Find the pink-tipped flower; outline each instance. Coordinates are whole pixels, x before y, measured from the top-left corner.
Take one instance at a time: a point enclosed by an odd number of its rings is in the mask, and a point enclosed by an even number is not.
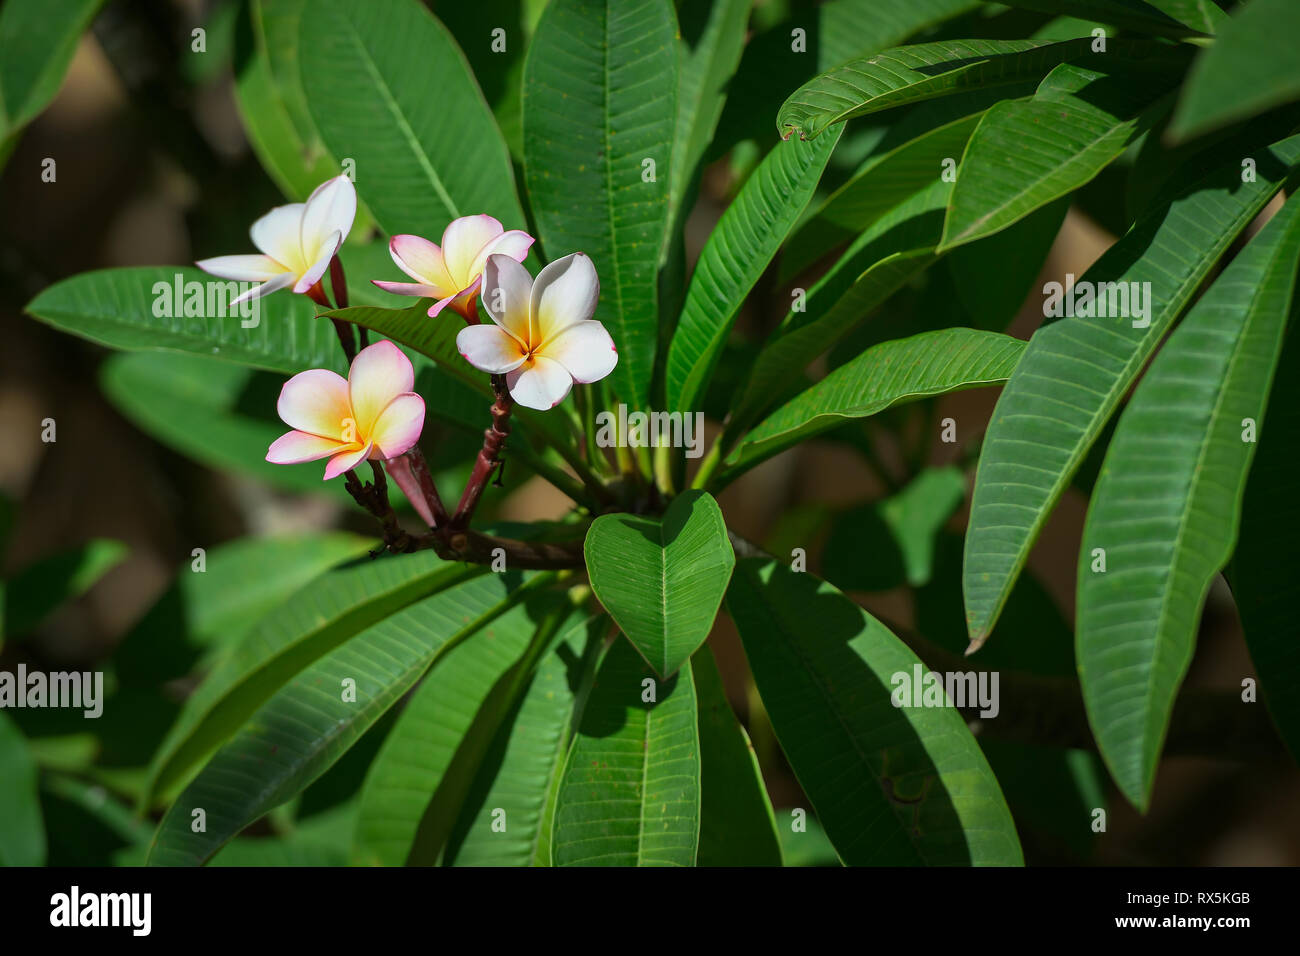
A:
[[[429,317],[435,317],[448,306],[467,319],[471,319],[474,298],[479,292],[486,261],[489,255],[500,254],[522,263],[535,239],[521,230],[505,231],[499,220],[487,215],[477,215],[456,219],[444,230],[441,247],[415,235],[396,235],[390,241],[390,254],[399,268],[417,282],[405,283],[371,280],[376,286],[396,294],[438,299],[428,311]]]
[[[484,272],[482,300],[494,323],[468,326],[457,334],[458,351],[476,368],[494,374],[504,374],[512,398],[521,405],[536,409],[551,409],[566,397],[574,382],[591,383],[606,377],[617,364],[617,349],[603,324],[592,319],[599,296],[599,280],[590,257],[576,252],[545,266],[534,280],[523,266],[507,256],[490,255]]]
[[[386,340],[370,345],[356,355],[346,380],[331,370],[315,369],[296,374],[283,387],[276,407],[280,418],[293,429],[270,445],[266,460],[274,463],[291,464],[330,458],[323,476],[326,481],[358,466],[367,459],[391,459],[409,450],[419,439],[425,416],[425,402],[413,391],[414,375],[412,364],[397,346]]]
[[[352,226],[357,206],[355,188],[346,175],[340,175],[318,186],[305,203],[296,203],[277,207],[254,223],[250,230],[252,241],[262,254],[224,256],[198,261],[196,265],[208,273],[227,279],[262,283],[237,298],[232,304],[292,286],[295,293],[307,293],[319,282]]]

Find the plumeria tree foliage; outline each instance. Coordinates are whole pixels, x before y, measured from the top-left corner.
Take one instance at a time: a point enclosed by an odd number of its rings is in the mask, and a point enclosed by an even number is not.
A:
[[[250,825],[292,817],[341,777],[345,796],[284,840],[285,851],[362,864],[769,865],[823,858],[848,864],[1020,864],[1022,833],[1045,824],[1088,850],[1107,772],[1125,799],[1147,808],[1162,754],[1275,750],[1278,735],[1234,694],[1180,693],[1209,587],[1226,568],[1273,720],[1294,749],[1300,718],[1284,692],[1294,667],[1289,539],[1297,514],[1286,455],[1297,420],[1283,345],[1299,260],[1300,69],[1278,38],[1300,36],[1300,5],[1254,0],[1233,17],[1207,1],[863,0],[762,5],[742,0],[558,0],[524,4],[503,20],[446,11],[457,35],[418,0],[248,0],[233,6],[237,102],[253,150],[287,201],[251,223],[251,245],[186,266],[116,269],[73,276],[45,289],[28,306],[35,319],[118,350],[103,377],[108,395],[161,440],[201,460],[306,491],[340,485],[373,522],[372,537],[249,544],[230,559],[274,581],[275,597],[226,632],[135,785],[139,853],[158,866],[250,859]],[[716,497],[762,463],[812,439],[833,442],[876,471],[889,493],[857,510],[797,513],[768,541],[738,536]],[[1054,508],[1071,488],[1091,497],[1080,546],[1074,636],[1025,566]],[[1032,287],[1072,201],[1120,237],[1076,282]],[[493,519],[503,488],[529,477],[550,483],[572,503],[563,520],[520,525]],[[733,711],[708,638],[734,627],[753,681],[747,707]],[[688,228],[706,169],[730,173],[728,203],[698,250]],[[849,595],[907,585],[916,594],[916,627],[878,620]],[[949,392],[1002,386],[989,422],[944,413]],[[931,673],[1000,676],[992,700],[962,699]],[[238,399],[253,375],[282,382],[278,402],[251,414]],[[785,761],[802,795],[776,813],[767,784]],[[1006,331],[1027,295],[1045,318],[1028,342]],[[971,478],[964,544],[949,522],[967,496]],[[24,121],[39,89],[27,87],[11,120]],[[930,444],[955,446],[945,465],[930,465]],[[1,25],[36,5],[9,0]],[[148,659],[144,636],[123,651]],[[203,387],[167,392],[178,376]]]

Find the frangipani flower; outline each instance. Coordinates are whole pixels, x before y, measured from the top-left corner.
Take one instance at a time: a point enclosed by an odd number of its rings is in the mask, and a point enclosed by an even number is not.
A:
[[[486,260],[491,254],[501,254],[521,263],[535,239],[521,230],[505,231],[499,221],[487,214],[458,218],[449,224],[443,234],[441,247],[423,238],[412,235],[396,235],[390,241],[390,254],[399,268],[417,283],[406,283],[372,280],[378,287],[396,294],[438,299],[428,311],[429,317],[436,317],[447,306],[469,320],[473,301],[479,291]]]
[[[318,186],[305,203],[296,203],[277,207],[254,223],[250,230],[252,241],[262,254],[221,256],[200,261],[195,264],[208,273],[227,279],[262,283],[237,298],[232,304],[292,286],[295,293],[307,293],[319,282],[352,226],[357,206],[355,188],[346,175],[340,175]]]
[[[397,346],[385,339],[367,347],[356,355],[346,380],[331,370],[313,369],[297,374],[284,385],[276,407],[282,420],[293,429],[272,443],[265,460],[289,465],[330,457],[324,476],[326,481],[352,469],[367,459],[392,459],[414,446],[421,432],[425,415],[425,401],[413,391],[414,375],[412,364]]]
[[[617,364],[617,349],[603,324],[592,319],[599,296],[599,280],[590,257],[576,252],[544,267],[534,281],[522,265],[503,255],[489,255],[484,274],[482,300],[494,324],[470,325],[457,334],[457,350],[476,368],[494,374],[504,374],[512,398],[521,405],[535,409],[551,409],[566,397],[574,382],[591,383],[606,377]]]

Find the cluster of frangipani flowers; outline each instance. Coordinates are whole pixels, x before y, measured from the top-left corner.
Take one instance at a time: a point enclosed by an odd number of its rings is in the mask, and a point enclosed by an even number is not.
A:
[[[599,296],[599,279],[590,257],[576,252],[546,265],[534,279],[522,264],[535,240],[522,230],[507,230],[490,215],[474,215],[453,220],[444,231],[441,246],[415,235],[397,235],[390,240],[390,256],[413,283],[372,280],[377,287],[396,294],[436,299],[428,314],[433,319],[448,307],[470,323],[456,336],[459,353],[476,369],[503,377],[513,401],[533,409],[551,409],[565,398],[575,383],[593,383],[609,375],[617,363],[617,350],[606,328],[593,318]],[[328,458],[325,480],[346,473],[368,459],[391,460],[413,448],[422,430],[426,405],[415,391],[412,362],[391,342],[381,341],[358,352],[346,379],[325,368],[298,373],[284,385],[276,410],[292,430],[270,446],[267,461],[289,464]],[[198,267],[221,278],[259,283],[237,301],[286,288],[324,302],[320,283],[353,224],[358,199],[349,177],[341,175],[319,186],[305,202],[278,207],[252,224],[251,237],[260,254],[226,256],[198,261]],[[479,323],[477,305],[480,300],[492,323]]]

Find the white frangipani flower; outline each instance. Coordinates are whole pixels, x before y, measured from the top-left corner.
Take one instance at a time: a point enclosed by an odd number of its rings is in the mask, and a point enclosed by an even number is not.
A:
[[[490,255],[485,266],[481,299],[493,322],[468,326],[457,334],[458,351],[476,368],[494,374],[504,374],[512,398],[521,405],[535,409],[551,409],[566,397],[574,382],[591,383],[606,377],[617,364],[617,350],[604,325],[593,319],[599,295],[599,279],[590,257],[577,252],[545,266],[534,280],[520,263],[505,255]]]
[[[340,175],[318,186],[305,203],[296,203],[277,207],[254,223],[250,230],[252,241],[262,254],[220,256],[196,262],[197,267],[221,278],[262,283],[235,299],[233,304],[292,286],[293,293],[307,293],[319,282],[352,226],[357,206],[355,188],[346,175]]]

